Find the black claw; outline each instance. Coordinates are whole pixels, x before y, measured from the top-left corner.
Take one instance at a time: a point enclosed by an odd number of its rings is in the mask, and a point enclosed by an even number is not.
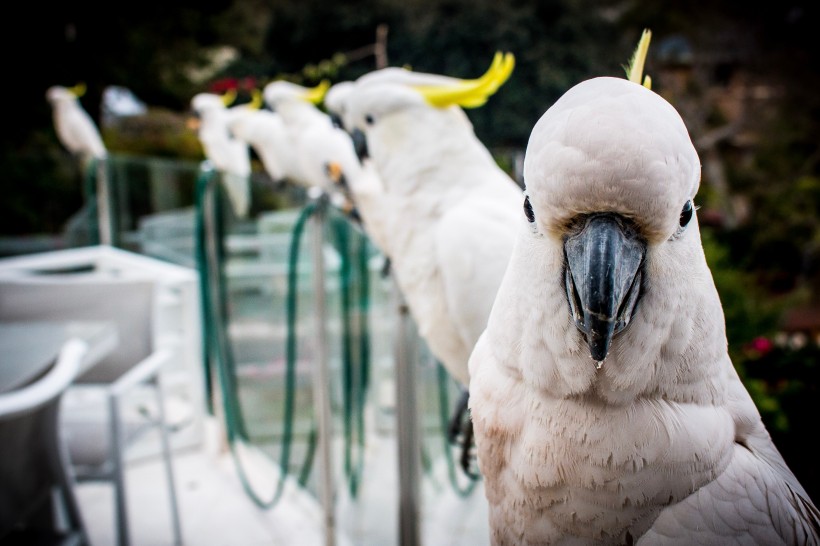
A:
[[[475,454],[475,449],[473,427],[468,405],[469,399],[469,393],[465,388],[462,392],[449,423],[447,430],[447,438],[450,443],[456,445],[460,448],[459,464],[465,475],[474,480],[480,477],[476,471],[477,465]]]
[[[468,410],[469,393],[465,388],[462,392],[458,402],[450,420],[447,432],[448,440],[452,443],[458,443],[458,439],[464,433],[464,418]]]
[[[387,278],[390,274],[391,266],[391,262],[389,257],[385,257],[385,259],[381,270],[381,274],[382,278]]]
[[[475,471],[477,464],[475,454],[475,449],[472,419],[468,419],[464,426],[463,430],[464,434],[462,439],[460,463],[462,469],[467,476],[474,480],[479,478],[479,474]]]

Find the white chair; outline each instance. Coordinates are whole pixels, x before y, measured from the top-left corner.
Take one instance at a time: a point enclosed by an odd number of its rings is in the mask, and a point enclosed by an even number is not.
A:
[[[64,344],[56,360],[43,375],[31,383],[0,395],[0,513],[0,542],[18,544],[87,545],[88,539],[68,472],[68,463],[64,447],[59,437],[58,424],[59,401],[65,390],[77,376],[81,362],[88,349],[86,342],[73,337]]]
[[[60,420],[76,481],[111,481],[114,487],[115,515],[118,545],[130,544],[127,512],[125,471],[126,448],[150,427],[160,431],[161,451],[167,479],[174,544],[182,543],[171,452],[164,412],[165,403],[160,380],[160,369],[177,355],[169,348],[157,349],[153,346],[156,281],[142,277],[125,275],[119,277],[92,271],[73,273],[37,273],[0,278],[0,320],[104,320],[116,323],[120,345],[98,364],[78,377],[63,399]],[[136,407],[132,402],[134,396],[142,396],[146,403]],[[151,391],[156,396],[151,399],[144,398]]]

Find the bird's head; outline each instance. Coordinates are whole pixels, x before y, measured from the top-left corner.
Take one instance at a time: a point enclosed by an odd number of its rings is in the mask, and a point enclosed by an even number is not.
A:
[[[605,77],[587,80],[569,90],[537,122],[529,139],[524,166],[526,193],[524,208],[533,236],[555,238],[562,244],[565,257],[563,279],[570,313],[594,360],[602,363],[609,352],[613,338],[630,324],[647,283],[646,265],[649,254],[663,247],[673,256],[685,245],[699,244],[693,204],[700,177],[699,159],[681,117],[668,102],[642,85],[622,79]]]
[[[74,91],[74,88],[68,88],[60,85],[56,85],[48,88],[46,92],[46,100],[53,105],[61,103],[77,102],[78,98],[82,95]]]
[[[494,57],[490,67],[480,78],[464,79],[426,73],[418,73],[403,69],[384,69],[362,76],[356,83],[355,89],[347,94],[345,103],[346,111],[346,128],[351,134],[361,159],[370,155],[367,135],[388,118],[403,114],[403,119],[388,129],[393,140],[401,133],[412,132],[412,126],[430,119],[423,112],[447,112],[446,125],[452,125],[453,115],[466,126],[471,126],[460,108],[474,108],[482,106],[508,79],[512,72],[515,63],[513,54],[498,52]],[[436,119],[445,119],[438,115]]]
[[[186,126],[191,130],[195,131],[199,129],[203,118],[207,117],[214,112],[223,112],[226,108],[226,96],[229,100],[231,94],[221,95],[213,93],[203,92],[195,95],[191,98],[190,105],[190,111],[186,120]]]
[[[322,81],[314,87],[307,87],[285,80],[275,80],[264,86],[263,93],[263,98],[266,105],[272,110],[276,110],[288,102],[306,102],[315,105],[320,104],[330,86],[330,82],[327,79]]]
[[[323,99],[324,105],[327,112],[336,127],[343,129],[345,128],[346,100],[355,87],[355,83],[351,81],[343,81],[332,85],[327,91]]]

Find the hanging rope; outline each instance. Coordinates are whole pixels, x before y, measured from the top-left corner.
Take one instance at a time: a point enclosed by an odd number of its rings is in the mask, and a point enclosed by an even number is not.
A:
[[[258,507],[267,508],[274,506],[281,497],[291,461],[295,410],[296,376],[299,258],[307,221],[323,207],[327,207],[327,200],[320,199],[305,206],[293,226],[289,251],[286,303],[286,365],[284,385],[281,449],[279,460],[280,475],[271,499],[262,499],[253,486],[236,447],[238,441],[248,442],[249,437],[240,402],[236,365],[227,331],[228,301],[225,278],[224,218],[219,191],[218,175],[213,169],[205,168],[198,179],[196,189],[196,260],[201,273],[200,290],[204,311],[203,324],[203,348],[206,392],[209,412],[214,413],[213,401],[214,377],[218,377],[229,444],[244,489]],[[352,227],[347,218],[334,215],[329,223],[332,239],[341,259],[339,275],[342,334],[342,359],[344,446],[344,467],[351,496],[357,496],[364,465],[365,422],[364,415],[369,378],[370,340],[367,320],[369,308],[369,277],[367,237]],[[314,415],[305,457],[298,475],[298,483],[303,486],[308,482],[317,448],[318,432]]]
[[[200,289],[203,305],[203,352],[205,356],[206,384],[210,409],[213,414],[212,396],[213,392],[212,367],[216,368],[221,389],[228,440],[239,477],[248,496],[261,508],[271,508],[280,500],[289,471],[293,428],[295,394],[297,285],[298,274],[297,267],[301,239],[306,221],[316,211],[313,202],[304,208],[294,226],[289,254],[288,289],[286,300],[287,319],[286,364],[283,428],[279,478],[273,496],[267,500],[260,497],[254,489],[237,449],[238,441],[249,441],[245,420],[241,410],[236,374],[236,368],[227,333],[227,295],[223,266],[225,261],[223,213],[217,191],[220,186],[212,169],[204,169],[197,182],[196,194],[197,212],[196,216],[197,260],[201,274]],[[307,455],[298,476],[298,483],[304,486],[309,478],[315,451],[317,431],[315,420],[308,437]]]
[[[347,218],[336,216],[331,217],[331,224],[335,244],[341,258],[339,274],[342,326],[343,416],[344,438],[344,469],[350,494],[353,498],[357,496],[364,464],[364,451],[365,435],[364,412],[369,379],[370,342],[367,321],[369,306],[369,278],[367,238],[353,228]],[[359,344],[354,347],[354,337],[358,338]],[[357,304],[353,305],[353,299],[358,296]],[[351,254],[355,260],[355,264],[351,264]]]

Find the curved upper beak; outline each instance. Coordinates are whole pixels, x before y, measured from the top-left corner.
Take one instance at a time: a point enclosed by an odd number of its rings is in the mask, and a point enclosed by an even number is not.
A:
[[[186,118],[185,123],[187,128],[192,131],[196,131],[200,129],[201,123],[201,119],[197,112],[191,112]]]
[[[333,125],[338,128],[345,130],[344,124],[342,119],[340,115],[332,111],[329,115]]]
[[[369,153],[365,134],[359,128],[355,128],[350,132],[355,151],[360,161],[363,161],[369,157]]]
[[[615,214],[605,213],[593,215],[585,219],[583,227],[564,241],[566,264],[565,278],[567,299],[576,325],[586,339],[592,358],[601,364],[608,354],[613,337],[628,325],[634,313],[641,291],[641,269],[646,251],[646,244],[625,218]]]

